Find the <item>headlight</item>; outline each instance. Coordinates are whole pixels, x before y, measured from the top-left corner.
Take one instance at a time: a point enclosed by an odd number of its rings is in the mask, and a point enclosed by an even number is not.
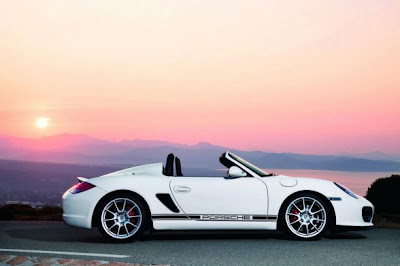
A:
[[[339,184],[334,182],[334,184],[347,194],[351,196],[352,197],[357,199],[357,196],[352,192],[350,190]]]

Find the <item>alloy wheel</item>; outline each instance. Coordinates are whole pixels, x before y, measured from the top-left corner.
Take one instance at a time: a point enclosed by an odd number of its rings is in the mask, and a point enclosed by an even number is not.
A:
[[[323,204],[317,200],[311,197],[299,197],[292,201],[288,206],[286,210],[285,217],[286,223],[288,228],[297,236],[303,238],[310,238],[320,234],[323,230],[327,223],[327,213],[325,209]]]
[[[101,216],[101,223],[104,230],[107,234],[116,239],[125,239],[130,237],[134,235],[139,229],[142,223],[142,212],[139,206],[132,200],[128,198],[117,198],[110,201],[103,209]]]

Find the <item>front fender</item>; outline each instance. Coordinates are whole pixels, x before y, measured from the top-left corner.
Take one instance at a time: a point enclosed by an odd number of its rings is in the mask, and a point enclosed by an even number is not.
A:
[[[328,200],[332,197],[339,197],[346,196],[340,189],[336,187],[333,182],[319,179],[307,178],[295,178],[283,176],[274,176],[270,177],[266,177],[262,179],[268,188],[269,198],[269,202],[268,215],[278,215],[281,206],[286,199],[291,195],[298,192],[307,191],[313,191],[318,193],[324,196]],[[284,185],[288,183],[284,181],[288,179],[292,180],[294,179],[298,182],[289,182],[294,184],[290,186]]]
[[[272,177],[266,177],[262,179],[268,188],[269,196],[268,215],[279,215],[280,208],[286,199],[295,193],[306,191],[314,192],[319,194],[326,198],[331,204],[335,213],[336,219],[336,225],[351,226],[372,226],[372,222],[364,222],[362,215],[362,207],[373,207],[369,201],[362,197],[357,195],[357,199],[350,196],[335,185],[332,181],[310,178],[294,178],[298,181],[295,185],[289,186],[283,186],[288,182],[280,182],[290,177],[282,176],[274,176]]]

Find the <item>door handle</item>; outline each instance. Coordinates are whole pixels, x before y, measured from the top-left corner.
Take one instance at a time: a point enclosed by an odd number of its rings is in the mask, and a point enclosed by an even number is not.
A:
[[[176,186],[173,188],[175,192],[180,193],[187,193],[191,191],[192,190],[188,187],[184,186]]]

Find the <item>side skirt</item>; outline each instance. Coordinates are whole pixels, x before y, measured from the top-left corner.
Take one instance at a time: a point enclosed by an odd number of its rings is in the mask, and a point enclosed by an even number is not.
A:
[[[277,226],[277,216],[247,215],[176,215],[153,215],[152,217],[154,229],[159,230],[276,230]]]

